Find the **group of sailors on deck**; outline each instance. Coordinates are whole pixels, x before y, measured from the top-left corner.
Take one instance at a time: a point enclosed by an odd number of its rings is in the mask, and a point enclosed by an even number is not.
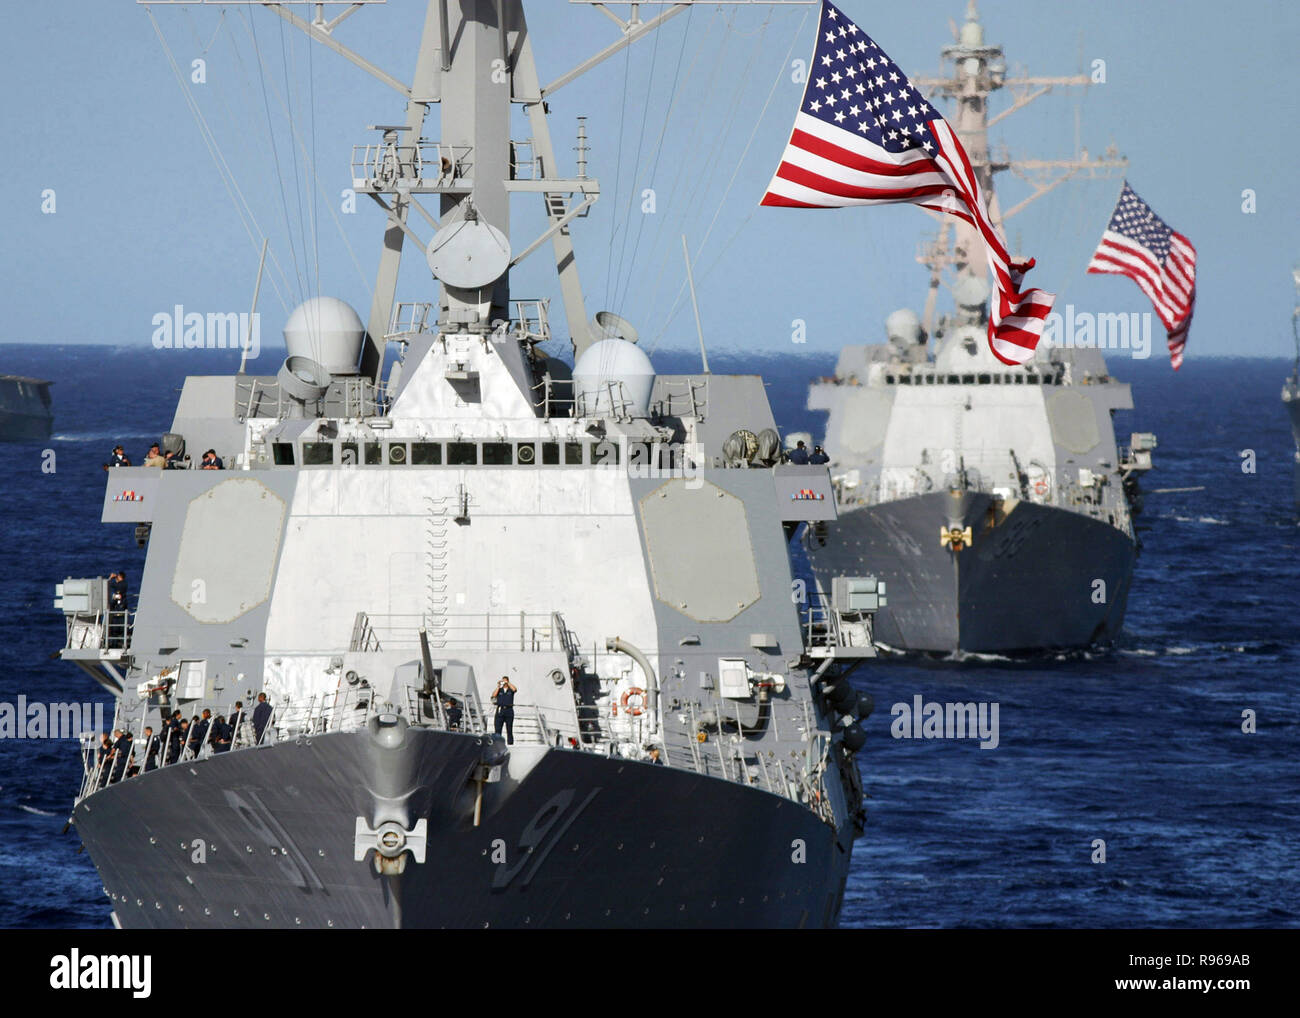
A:
[[[805,441],[799,440],[795,448],[789,452],[787,458],[790,463],[798,465],[822,465],[830,462],[821,445],[816,445],[811,454],[807,451]]]
[[[142,466],[166,469],[186,469],[193,468],[190,459],[185,453],[171,450],[164,453],[159,443],[154,443],[150,447],[143,460]],[[123,444],[114,445],[109,461],[103,464],[103,469],[107,470],[117,467],[129,467],[133,465],[129,457],[125,454]],[[213,470],[224,470],[224,463],[212,448],[204,452],[196,469]]]
[[[152,725],[145,726],[140,736],[144,748],[137,753],[135,736],[127,729],[115,729],[112,734],[101,734],[99,745],[87,754],[86,765],[88,771],[96,775],[94,787],[98,788],[181,761],[199,758],[206,746],[210,755],[224,753],[237,746],[262,745],[274,711],[264,692],[260,694],[252,712],[246,710],[242,701],[236,701],[229,715],[219,714],[214,718],[210,709],[204,708],[201,713],[186,720],[179,709],[163,716],[157,733]]]

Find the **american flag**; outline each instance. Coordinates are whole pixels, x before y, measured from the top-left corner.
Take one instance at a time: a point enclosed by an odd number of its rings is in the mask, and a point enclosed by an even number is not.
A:
[[[990,269],[998,286],[987,333],[993,354],[1004,363],[1021,365],[1032,358],[1055,296],[1037,289],[1020,290],[1023,277],[1035,261],[1013,261],[992,222],[967,155],[950,126],[876,43],[832,4],[823,0],[816,47],[801,107],[782,160],[761,204],[809,209],[908,202],[956,216],[973,225],[984,239]]]
[[[1195,304],[1196,250],[1187,238],[1170,228],[1132,189],[1126,180],[1112,218],[1086,272],[1097,274],[1119,274],[1131,278],[1151,300],[1166,329],[1172,367],[1176,370],[1180,367]]]

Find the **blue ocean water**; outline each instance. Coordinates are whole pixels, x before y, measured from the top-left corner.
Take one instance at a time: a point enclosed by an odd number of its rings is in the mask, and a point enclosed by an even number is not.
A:
[[[877,700],[860,764],[869,799],[868,830],[856,849],[843,915],[844,926],[1234,927],[1300,925],[1300,722],[1295,699],[1300,660],[1300,533],[1291,499],[1293,445],[1278,394],[1289,365],[1281,360],[1197,360],[1193,353],[1177,376],[1161,361],[1112,361],[1112,371],[1133,383],[1137,410],[1119,415],[1119,432],[1155,430],[1161,441],[1146,489],[1204,486],[1203,491],[1148,495],[1125,635],[1113,651],[1020,662],[992,660],[921,664],[883,660],[863,668],[854,681]],[[0,700],[109,701],[74,667],[50,658],[63,641],[62,617],[52,609],[53,584],[67,576],[95,575],[119,567],[137,577],[144,561],[128,527],[99,525],[104,459],[118,440],[137,458],[169,423],[184,375],[233,371],[226,354],[95,347],[0,346],[0,370],[54,379],[55,437],[37,445],[0,445]],[[109,925],[107,900],[74,832],[61,834],[81,769],[72,743],[0,740],[0,927],[101,927]],[[918,695],[927,701],[998,702],[1001,742],[987,751],[973,741],[893,739],[890,706]],[[832,371],[834,355],[764,357],[712,354],[713,370],[763,373],[781,429],[819,430],[819,421],[803,407],[808,379]],[[670,353],[655,358],[660,371],[695,369],[691,355]],[[1245,709],[1257,714],[1257,733],[1241,732]],[[1093,863],[1095,839],[1106,842],[1106,862]],[[1255,472],[1243,472],[1243,450],[1253,450]]]

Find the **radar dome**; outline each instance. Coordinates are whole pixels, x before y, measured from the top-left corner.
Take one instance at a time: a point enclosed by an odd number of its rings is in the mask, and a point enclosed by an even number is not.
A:
[[[923,341],[923,334],[920,320],[914,311],[907,309],[901,309],[893,312],[886,318],[885,323],[886,334],[890,342],[897,346],[905,348],[919,344]]]
[[[356,373],[366,329],[355,310],[341,300],[330,297],[315,297],[301,304],[290,315],[283,330],[288,356],[305,358],[316,362],[332,375],[351,375]]]
[[[619,339],[608,339],[594,343],[583,352],[574,367],[573,382],[578,416],[595,416],[612,413],[638,417],[647,417],[655,372],[649,357],[635,344]]]
[[[966,276],[957,283],[954,289],[954,299],[961,308],[974,309],[982,307],[988,300],[990,295],[990,289],[986,280],[976,276]]]

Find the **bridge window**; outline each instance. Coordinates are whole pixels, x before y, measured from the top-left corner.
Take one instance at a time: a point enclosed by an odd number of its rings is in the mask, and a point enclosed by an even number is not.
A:
[[[485,442],[482,448],[484,465],[511,465],[513,461],[513,447],[511,443],[505,442]]]
[[[438,442],[416,442],[411,444],[411,465],[440,465],[442,461],[442,444]]]
[[[518,443],[516,451],[516,462],[521,465],[533,465],[536,461],[536,449],[534,443]]]
[[[584,443],[578,442],[565,442],[565,465],[582,465],[584,461],[583,450]]]
[[[544,442],[542,445],[542,461],[543,465],[558,465],[560,461],[559,443],[555,442]]]
[[[368,442],[364,444],[364,462],[368,465],[375,465],[382,464],[383,460],[381,443],[375,442]]]
[[[334,461],[334,444],[329,442],[302,442],[302,465],[331,465]]]
[[[406,465],[408,460],[406,443],[399,443],[391,442],[387,444],[387,460],[390,465]]]
[[[341,455],[340,459],[341,463],[354,465],[359,463],[358,448],[358,443],[354,442],[343,442],[341,445]]]
[[[447,444],[447,463],[454,466],[477,465],[478,461],[478,448],[476,443],[470,442],[452,442]]]
[[[600,466],[617,466],[620,461],[618,444],[612,441],[607,440],[593,445],[591,463]]]
[[[294,447],[292,443],[282,442],[275,442],[272,449],[273,453],[273,460],[274,464],[279,466],[294,465],[295,461],[294,451]]]

